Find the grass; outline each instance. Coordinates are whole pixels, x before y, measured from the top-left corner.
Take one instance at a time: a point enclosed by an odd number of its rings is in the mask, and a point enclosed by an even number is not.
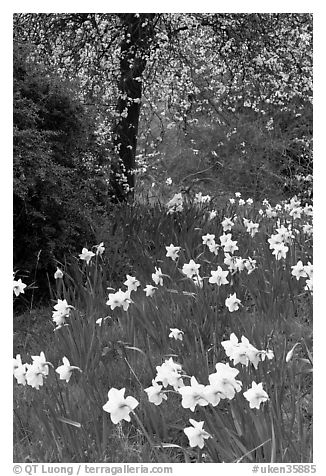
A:
[[[89,266],[74,258],[64,269],[64,279],[53,287],[53,305],[59,297],[74,306],[67,321],[69,325],[53,332],[50,308],[36,309],[15,317],[14,353],[20,353],[23,362],[31,362],[30,356],[43,352],[56,369],[64,355],[84,372],[73,372],[70,382],[60,381],[52,368],[39,390],[15,383],[14,402],[14,461],[19,462],[191,462],[312,462],[312,296],[304,287],[305,279],[296,280],[290,270],[299,260],[312,262],[312,238],[303,233],[303,224],[311,221],[308,215],[294,221],[289,214],[290,209],[283,205],[274,219],[260,215],[258,205],[242,206],[225,201],[217,210],[217,216],[209,221],[208,211],[214,208],[214,203],[199,205],[187,203],[181,213],[167,214],[162,205],[123,207],[117,213],[109,231],[99,230],[99,242],[103,240],[106,248],[103,257],[96,256]],[[220,342],[229,339],[232,332],[240,339],[243,334],[258,349],[274,351],[274,359],[258,363],[258,368],[236,365],[243,388],[232,400],[222,399],[218,405],[196,406],[194,412],[181,406],[181,395],[170,387],[165,389],[168,399],[160,405],[150,403],[144,389],[150,387],[156,374],[156,367],[171,356],[181,364],[184,384],[190,385],[190,375],[206,386],[217,362],[230,363]],[[256,269],[249,275],[245,270],[228,275],[229,284],[219,287],[207,281],[211,271],[219,265],[227,270],[222,249],[216,256],[203,245],[201,236],[214,232],[217,243],[223,232],[221,222],[225,216],[233,218],[232,240],[236,240],[239,248],[235,256],[256,259]],[[110,388],[126,388],[125,396],[133,396],[140,402],[129,422],[123,421],[115,425],[103,408]],[[138,290],[131,293],[132,302],[126,312],[119,307],[112,310],[106,304],[109,292],[106,287],[122,288],[127,273],[137,277],[141,284]],[[267,240],[281,223],[298,230],[289,244],[286,257],[276,261]],[[205,443],[203,451],[191,447],[183,429],[189,426],[189,418],[204,422],[204,428],[211,436]],[[241,393],[251,387],[251,381],[262,382],[270,398],[257,409],[252,409]],[[202,289],[184,275],[180,269],[191,259],[200,264],[200,274],[204,279]],[[155,266],[162,269],[164,285],[158,287],[153,297],[146,297],[142,289],[151,283]],[[225,299],[234,292],[241,301],[240,309],[231,313],[225,305]],[[244,230],[243,217],[259,223],[259,231],[253,238]],[[172,243],[181,247],[180,256],[177,262],[165,257],[166,247]],[[170,327],[184,331],[183,342],[169,338]],[[290,362],[285,361],[287,353],[298,342],[294,356]],[[121,270],[121,280],[113,281],[113,268]],[[100,327],[95,320],[106,317]]]

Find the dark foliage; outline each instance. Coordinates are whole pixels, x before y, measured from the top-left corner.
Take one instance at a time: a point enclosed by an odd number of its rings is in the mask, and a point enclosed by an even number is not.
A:
[[[96,244],[93,227],[95,220],[105,212],[108,193],[107,186],[107,171],[103,164],[105,157],[105,149],[96,143],[93,112],[86,109],[77,98],[71,85],[64,83],[48,71],[37,65],[26,61],[27,48],[14,47],[14,237],[14,269],[33,279],[37,260],[39,255],[37,279],[40,298],[46,295],[47,284],[46,273],[55,269],[55,259],[62,260],[65,254],[79,250],[83,246]]]

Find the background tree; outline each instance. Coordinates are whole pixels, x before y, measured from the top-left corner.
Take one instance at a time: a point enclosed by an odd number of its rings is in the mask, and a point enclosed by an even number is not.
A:
[[[77,75],[80,79],[80,93],[86,104],[95,103],[102,119],[108,147],[108,160],[111,164],[113,193],[121,201],[132,193],[135,181],[133,172],[136,164],[136,148],[138,135],[141,164],[152,176],[159,160],[164,160],[165,149],[169,150],[172,135],[177,133],[183,145],[190,140],[210,135],[211,150],[202,150],[206,157],[203,161],[199,154],[195,162],[205,169],[209,165],[217,165],[212,169],[219,185],[230,177],[230,170],[240,169],[256,171],[257,194],[263,185],[273,180],[278,188],[283,179],[298,173],[311,171],[312,18],[307,14],[41,14],[28,14],[15,16],[15,36],[36,46],[35,53],[66,77]],[[251,143],[252,137],[260,137],[259,143]],[[184,154],[177,160],[190,161]],[[212,136],[218,137],[214,145]]]

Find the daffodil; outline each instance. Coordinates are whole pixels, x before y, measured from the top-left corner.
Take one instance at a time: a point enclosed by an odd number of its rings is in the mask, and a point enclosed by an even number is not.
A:
[[[219,255],[218,254],[220,248],[220,245],[216,244],[218,243],[214,243],[209,246],[209,251],[215,254],[215,255]]]
[[[17,282],[17,280],[13,280],[13,291],[17,298],[17,295],[18,297],[20,293],[24,294],[24,290],[27,286],[25,283],[24,284],[20,278]]]
[[[309,278],[312,279],[313,277],[313,265],[309,262],[308,261],[307,265],[304,266],[304,270]]]
[[[194,262],[195,261],[191,259],[189,262],[189,263],[183,265],[182,272],[189,278],[191,278],[199,273],[199,269],[201,265]]]
[[[56,326],[57,327],[53,330],[57,330],[66,325],[66,318],[67,316],[59,311],[54,311],[52,316],[52,320],[55,322]]]
[[[165,247],[167,251],[166,256],[166,257],[170,257],[173,261],[176,261],[179,257],[179,253],[181,249],[181,247],[179,246],[174,246],[173,244],[169,244],[171,245]]]
[[[54,274],[54,278],[57,279],[62,279],[63,277],[63,273],[61,269],[57,267],[56,272]]]
[[[130,291],[128,290],[124,292],[120,289],[115,293],[109,293],[109,298],[106,304],[110,306],[112,310],[116,308],[117,307],[122,307],[126,312],[128,309],[129,305],[132,301],[130,298]]]
[[[165,361],[161,366],[156,366],[157,374],[154,381],[158,382],[162,382],[163,387],[167,387],[169,385],[173,386],[176,391],[180,388],[184,386],[182,378],[180,372],[182,368],[181,365],[173,361],[172,356],[170,359]]]
[[[105,251],[104,242],[102,242],[98,245],[95,245],[94,247],[96,250],[96,255],[102,256],[102,255],[104,252]]]
[[[230,233],[227,234],[223,233],[219,238],[220,242],[222,247],[224,247],[225,243],[226,243],[231,240],[232,240],[232,234]]]
[[[213,210],[209,212],[209,214],[208,219],[210,220],[214,219],[217,215],[217,211],[215,210]]]
[[[229,311],[232,312],[237,311],[239,308],[239,304],[242,302],[236,297],[236,293],[235,293],[231,295],[225,300],[225,305],[227,306]]]
[[[297,342],[290,350],[287,354],[285,360],[287,364],[293,357],[295,349],[300,343]]]
[[[203,236],[202,237],[203,244],[208,246],[209,247],[215,244],[215,235],[213,234],[207,234]]]
[[[237,268],[238,272],[240,272],[244,270],[245,268],[245,260],[240,257],[236,257],[235,262],[236,270]]]
[[[80,368],[76,366],[71,366],[69,361],[65,356],[62,358],[63,364],[56,369],[56,371],[59,375],[60,380],[65,380],[67,383],[70,380],[72,373],[73,370],[77,370],[80,372],[82,372]]]
[[[276,229],[278,235],[272,235],[272,237],[274,236],[276,242],[280,243],[283,241],[286,245],[286,243],[290,243],[294,236],[292,232],[292,228],[290,224],[287,228],[283,225],[282,225]]]
[[[305,288],[303,289],[310,291],[312,294],[313,292],[313,280],[311,279],[307,279],[306,281]]]
[[[194,413],[196,405],[203,406],[207,406],[208,402],[204,395],[204,385],[198,383],[195,377],[193,375],[191,378],[191,386],[184,386],[178,389],[178,392],[182,395],[182,399],[181,404],[183,408],[189,408]]]
[[[155,380],[152,380],[152,386],[145,389],[143,390],[147,393],[149,401],[150,402],[156,404],[154,405],[159,405],[161,404],[163,400],[167,400],[167,395],[162,390],[163,386],[158,384]]]
[[[52,366],[52,364],[51,363],[46,361],[45,355],[44,352],[41,352],[39,356],[32,356],[33,364],[37,365],[41,370],[43,374],[43,375],[47,376],[49,372],[49,365]]]
[[[119,390],[115,388],[111,388],[108,393],[108,399],[107,403],[103,406],[103,410],[110,413],[111,421],[116,424],[123,420],[130,422],[131,421],[130,414],[138,405],[139,403],[133,396],[124,397],[125,387]]]
[[[208,402],[210,404],[213,406],[217,406],[221,399],[224,399],[225,397],[219,386],[213,385],[206,385],[204,388],[203,392],[203,396]]]
[[[27,368],[26,377],[27,384],[34,388],[39,389],[39,387],[43,385],[43,378],[48,375],[49,371],[49,365],[53,365],[49,362],[47,362],[43,351],[42,353],[41,351],[40,356],[32,356],[33,364],[26,364]]]
[[[276,260],[280,260],[282,258],[286,259],[286,254],[289,249],[288,246],[287,246],[282,242],[283,243],[274,246],[274,249],[272,253],[273,254],[275,255]]]
[[[201,192],[195,194],[194,203],[195,204],[200,204],[207,203],[211,201],[211,196],[207,195],[203,196]]]
[[[225,242],[223,246],[224,250],[225,253],[229,253],[233,254],[234,252],[235,251],[239,249],[237,245],[237,241],[235,241],[229,240]]]
[[[89,264],[92,257],[95,256],[95,252],[94,254],[93,252],[88,250],[87,248],[83,248],[81,254],[79,254],[79,258],[84,261],[85,261],[87,265]]]
[[[53,311],[52,318],[53,321],[55,322],[57,327],[54,329],[56,330],[65,325],[66,325],[66,318],[69,317],[70,309],[74,307],[68,304],[66,300],[67,299],[61,300],[59,298],[57,303],[54,307],[55,311]]]
[[[255,408],[259,409],[261,403],[265,402],[269,399],[268,394],[263,390],[262,383],[257,384],[253,380],[252,385],[252,387],[245,392],[243,394],[245,398],[249,401],[249,404],[250,408]]]
[[[224,219],[221,223],[221,224],[223,228],[223,232],[230,231],[234,225],[234,224],[231,219],[231,218],[224,217]]]
[[[232,272],[232,273],[237,271],[237,266],[236,262],[237,258],[232,256],[228,253],[225,253],[224,264],[226,264],[228,267],[230,272]]]
[[[289,214],[294,220],[296,219],[300,219],[303,212],[302,206],[301,208],[300,206],[292,209]]]
[[[291,266],[292,270],[291,274],[296,277],[297,281],[298,280],[302,277],[306,278],[307,276],[307,274],[304,268],[303,262],[300,259],[295,266]]]
[[[159,286],[157,285],[163,286],[163,274],[161,268],[159,268],[155,267],[155,273],[152,273],[152,279],[157,286]]]
[[[25,385],[26,385],[26,375],[27,369],[26,364],[22,363],[20,354],[16,354],[16,358],[12,359],[14,360],[13,365],[13,374],[16,379],[18,384]]]
[[[178,329],[179,328],[170,328],[170,332],[171,331],[169,335],[170,338],[174,338],[176,340],[183,340],[183,336],[184,332],[183,331]]]
[[[303,209],[303,213],[307,215],[308,216],[313,216],[313,209],[312,205],[309,205],[307,203]]]
[[[252,273],[256,268],[256,260],[251,259],[253,258],[248,257],[248,258],[244,260],[245,267],[247,271],[248,275]]]
[[[273,218],[277,217],[277,211],[272,208],[273,207],[268,207],[265,212],[268,219],[269,218]]]
[[[254,237],[256,233],[258,233],[259,224],[251,221],[249,221],[246,226],[246,231],[249,233],[251,237]]]
[[[192,276],[192,279],[194,283],[197,287],[203,288],[203,279],[199,274]]]
[[[33,363],[34,364],[26,364],[27,369],[26,374],[26,380],[27,384],[36,389],[39,390],[40,386],[43,386],[43,382],[44,374],[41,370],[38,365]]]
[[[313,234],[313,226],[309,224],[304,224],[302,228],[303,233],[309,235],[307,236],[312,236]]]
[[[70,310],[71,309],[74,307],[70,305],[69,306],[66,299],[63,300],[59,299],[58,298],[57,303],[54,307],[55,311],[62,314],[66,316],[69,316]]]
[[[127,286],[129,292],[133,291],[137,291],[137,289],[140,285],[140,283],[136,278],[131,276],[127,274],[126,277],[127,278],[125,282],[123,284]]]
[[[233,361],[233,365],[240,363],[245,366],[248,366],[250,362],[253,364],[256,370],[261,359],[261,351],[252,346],[246,337],[242,336],[241,341],[242,342],[238,342],[236,335],[232,333],[229,341],[223,341],[221,344],[224,348],[227,356]]]
[[[209,279],[209,283],[213,284],[217,284],[219,286],[223,285],[228,284],[229,281],[226,278],[226,277],[229,273],[229,271],[223,271],[221,267],[219,265],[216,271],[211,271],[211,276]]]
[[[216,390],[220,392],[220,397],[223,398],[233,399],[236,392],[241,392],[242,382],[235,379],[239,372],[240,371],[229,366],[229,364],[217,363],[215,367],[216,367],[216,372],[209,375],[209,382]]]
[[[182,211],[183,209],[183,198],[182,193],[177,193],[179,194],[175,194],[173,197],[166,205],[168,209],[167,213],[170,214],[176,212]]]
[[[154,294],[156,289],[158,289],[157,287],[153,286],[148,284],[148,285],[145,286],[144,290],[146,294],[146,297],[152,297]]]

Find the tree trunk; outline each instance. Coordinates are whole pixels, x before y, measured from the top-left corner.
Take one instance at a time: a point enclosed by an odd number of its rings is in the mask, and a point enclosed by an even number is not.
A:
[[[153,22],[156,14],[129,14],[119,14],[124,35],[120,47],[120,78],[118,86],[119,92],[117,107],[117,119],[113,131],[115,154],[112,170],[112,183],[115,200],[120,202],[134,199],[135,176],[134,172],[138,130],[141,104],[142,88],[142,76],[146,65],[148,54],[154,31]]]

